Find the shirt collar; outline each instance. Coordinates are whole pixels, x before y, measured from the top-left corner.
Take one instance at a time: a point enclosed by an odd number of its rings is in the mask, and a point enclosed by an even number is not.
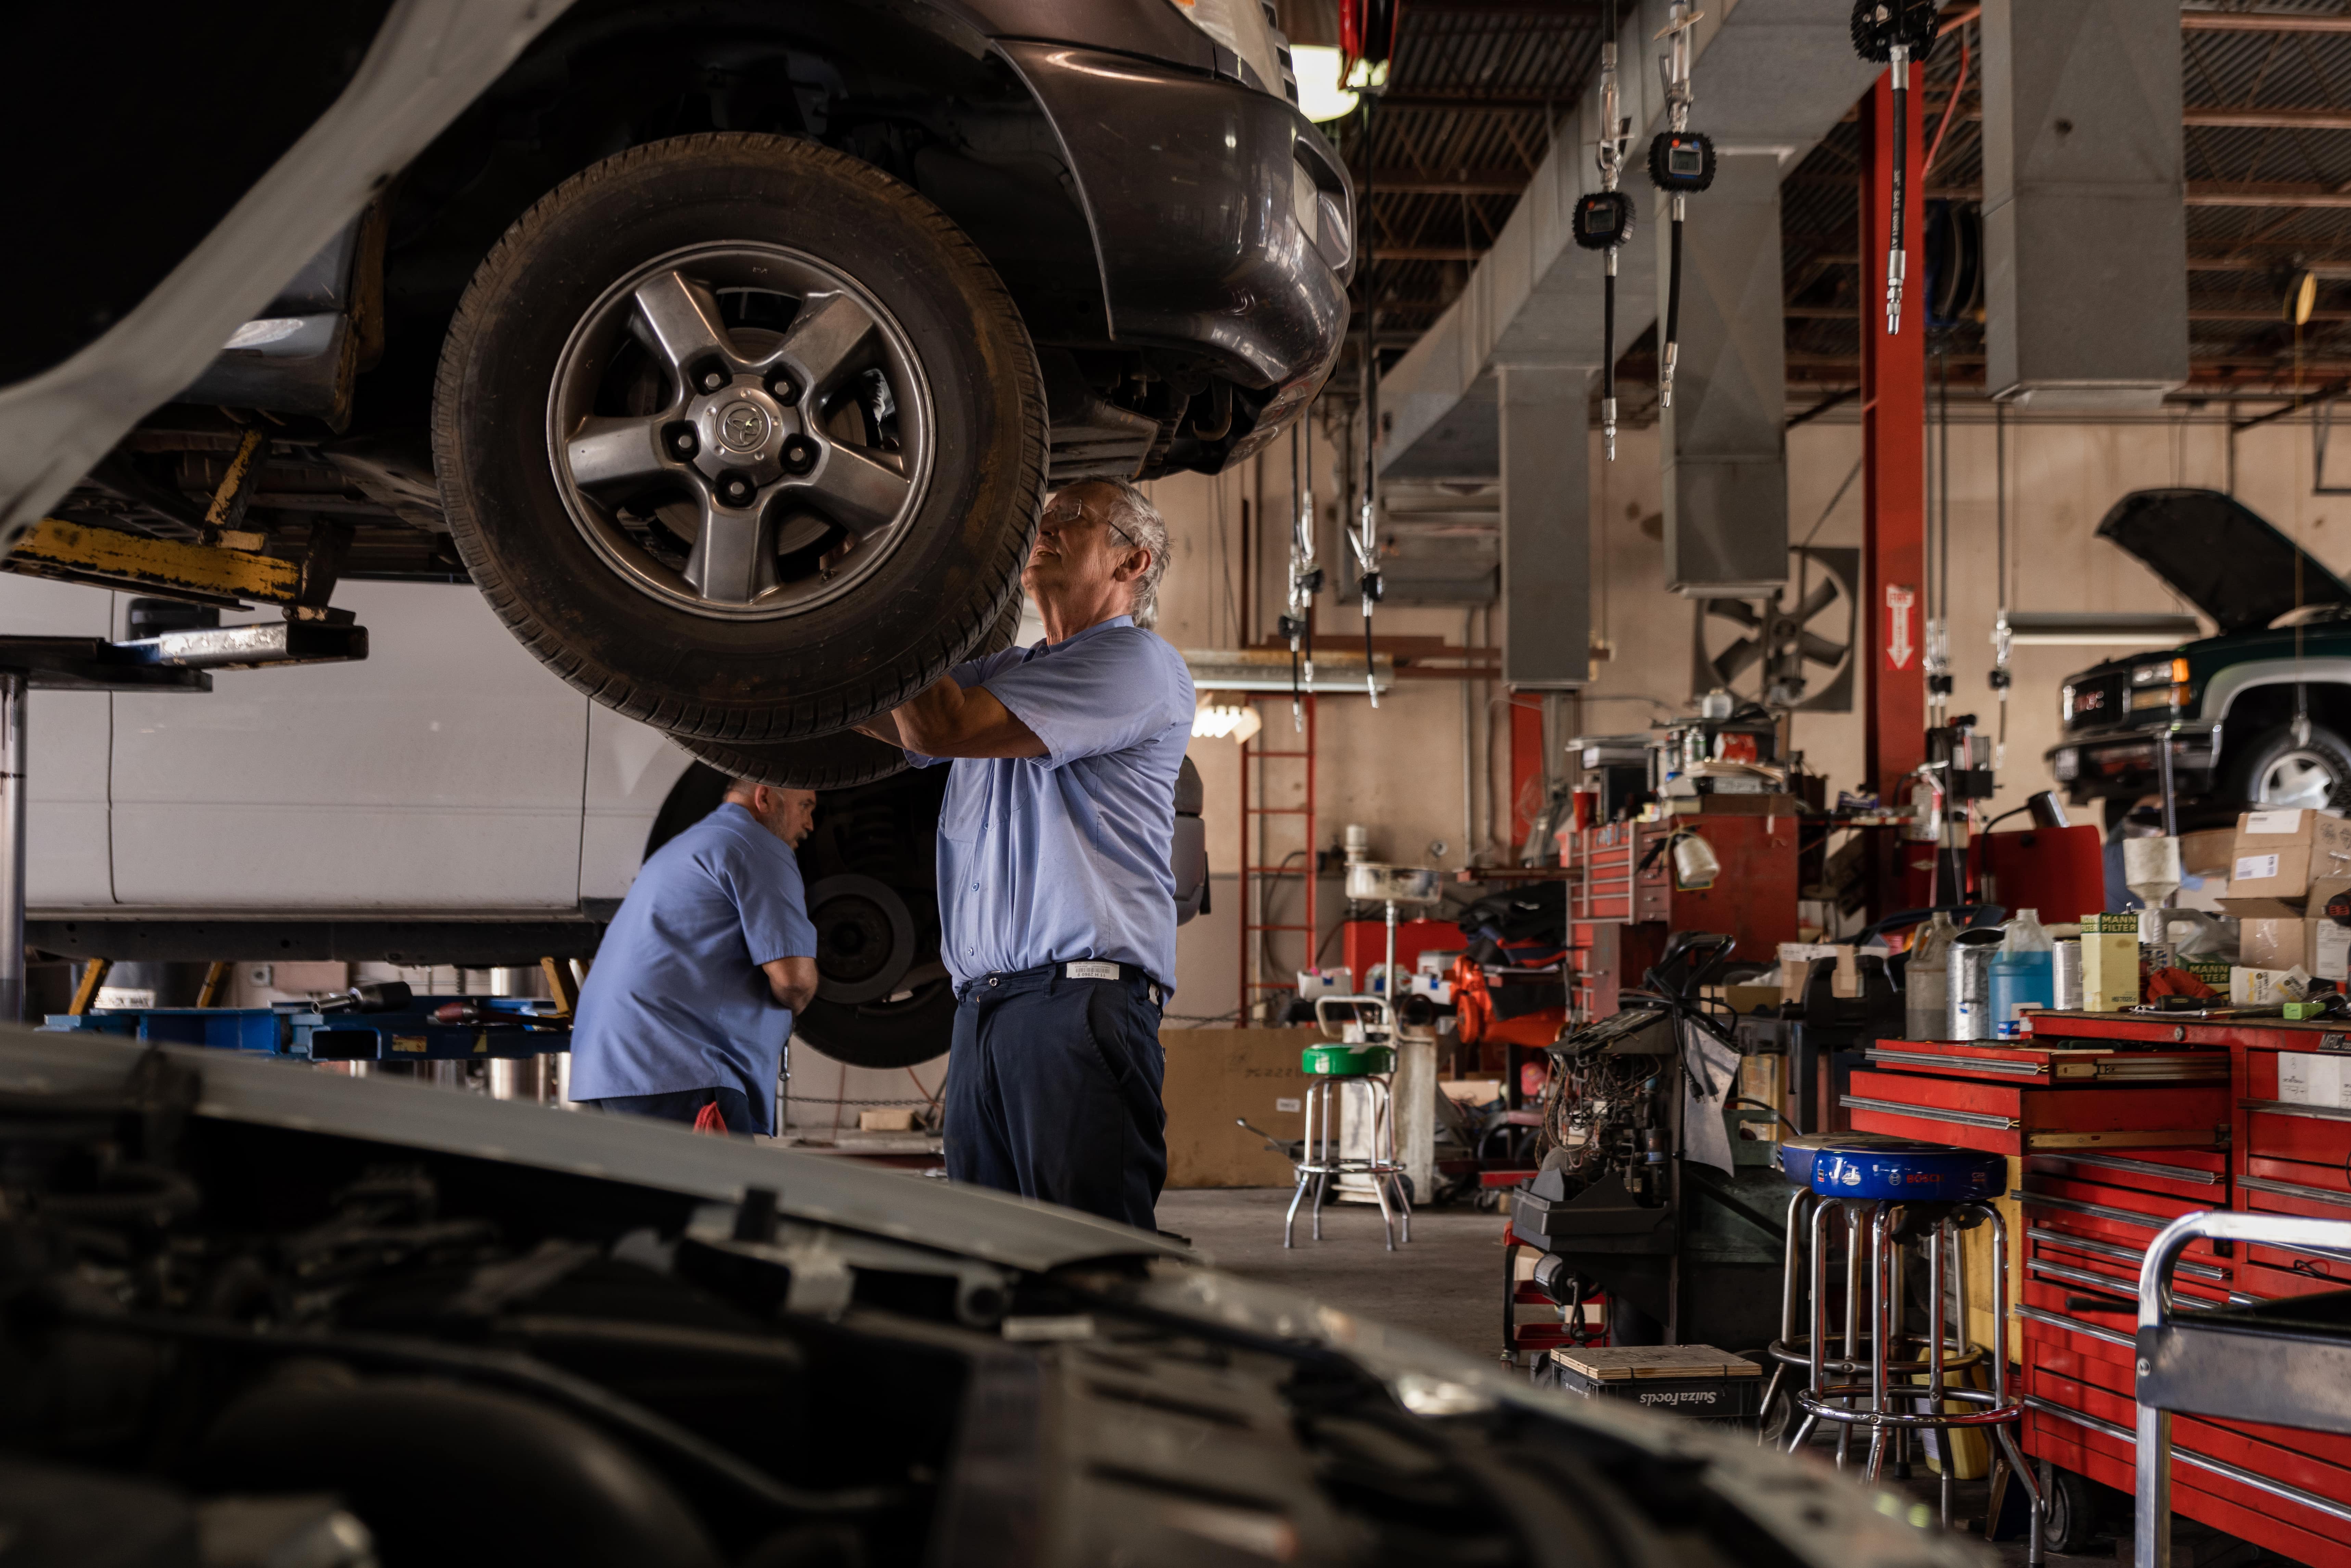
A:
[[[1028,657],[1035,657],[1061,648],[1071,646],[1102,632],[1116,628],[1132,627],[1134,623],[1131,615],[1118,615],[1082,629],[1057,644],[1043,638],[1028,651]]]

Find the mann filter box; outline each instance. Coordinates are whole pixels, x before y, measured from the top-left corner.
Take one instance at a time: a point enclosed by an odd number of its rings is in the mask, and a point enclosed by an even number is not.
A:
[[[2241,813],[2232,849],[2227,896],[2221,901],[2223,908],[2242,917],[2299,915],[2315,880],[2351,874],[2351,821],[2305,809],[2270,809]]]
[[[2135,916],[2095,916],[2100,919],[2132,919],[2133,925],[2129,931],[2092,930],[2086,918],[2081,941],[2083,982],[2083,1009],[2090,1011],[2119,1011],[2137,1005],[2140,999],[2139,946]]]
[[[2083,934],[2129,934],[2135,937],[2139,928],[2139,916],[2137,911],[2119,913],[2093,912],[2082,915],[2080,925]]]

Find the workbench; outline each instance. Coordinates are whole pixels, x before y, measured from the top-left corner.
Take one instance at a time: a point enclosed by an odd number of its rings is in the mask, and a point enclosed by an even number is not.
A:
[[[2335,1022],[2130,1013],[2040,1013],[2032,1039],[2009,1044],[1881,1041],[1842,1100],[1855,1129],[1895,1134],[2010,1155],[2021,1282],[2014,1307],[2028,1409],[2022,1444],[2032,1458],[2126,1493],[2135,1486],[2137,1284],[2150,1243],[2181,1216],[2216,1211],[2351,1218],[2351,1027]],[[2177,1512],[2316,1568],[2351,1568],[2351,1437],[2183,1414],[2173,1424],[2172,1504]],[[2183,1245],[2173,1279],[2178,1304],[2242,1307],[2351,1288],[2351,1256],[2199,1238]]]

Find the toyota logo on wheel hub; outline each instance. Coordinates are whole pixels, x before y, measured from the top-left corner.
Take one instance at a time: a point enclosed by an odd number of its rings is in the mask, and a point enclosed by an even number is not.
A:
[[[730,450],[740,453],[755,452],[765,443],[770,432],[771,421],[764,411],[747,402],[729,406],[719,418],[719,434],[721,443]]]

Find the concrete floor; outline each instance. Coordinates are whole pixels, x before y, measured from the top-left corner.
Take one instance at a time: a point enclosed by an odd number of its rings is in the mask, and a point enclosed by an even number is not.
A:
[[[1465,1206],[1422,1211],[1414,1217],[1412,1242],[1392,1254],[1384,1249],[1379,1212],[1369,1205],[1336,1204],[1325,1207],[1322,1242],[1312,1243],[1301,1212],[1296,1249],[1284,1250],[1280,1237],[1289,1188],[1168,1190],[1156,1210],[1160,1228],[1187,1237],[1222,1270],[1304,1291],[1331,1305],[1417,1333],[1486,1360],[1498,1359],[1500,1343],[1501,1214],[1480,1214]],[[2181,1520],[2175,1528],[2175,1568],[2239,1568],[2262,1561],[2262,1553]],[[1978,1480],[1955,1485],[1954,1517],[1972,1531],[1986,1505],[1986,1484]],[[1911,1480],[1889,1482],[1890,1488],[1933,1507],[1938,1497],[1938,1479],[1921,1462]],[[2089,1556],[2047,1556],[2049,1568],[2078,1568],[2117,1562],[2116,1549],[2102,1541]],[[1996,1544],[1999,1562],[2020,1568],[2028,1556],[2022,1539]],[[2118,1561],[2130,1562],[2126,1541]]]

